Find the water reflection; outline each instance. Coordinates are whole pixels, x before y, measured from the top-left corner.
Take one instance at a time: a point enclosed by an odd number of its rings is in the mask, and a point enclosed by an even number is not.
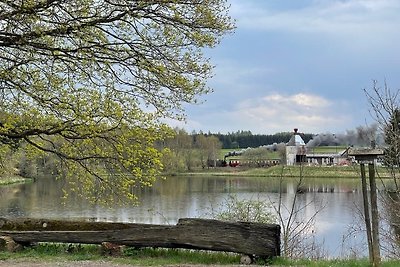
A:
[[[88,203],[84,200],[72,196],[63,204],[62,193],[63,182],[52,179],[41,179],[34,183],[0,187],[0,217],[22,217],[68,219],[84,218],[99,221],[114,221],[138,223],[167,224],[175,224],[179,218],[190,217],[209,217],[213,210],[219,209],[230,194],[236,194],[239,199],[255,199],[277,203],[281,192],[282,202],[286,207],[290,207],[297,189],[296,179],[287,179],[282,182],[278,179],[266,178],[220,177],[170,177],[165,180],[159,180],[153,187],[135,191],[141,201],[139,206],[130,206],[106,208]],[[319,211],[316,221],[315,229],[318,239],[326,245],[329,256],[340,256],[343,252],[342,240],[347,233],[348,227],[358,220],[355,215],[356,207],[362,207],[362,199],[360,183],[356,180],[350,179],[306,179],[298,196],[298,205],[305,206],[301,215],[305,220]]]

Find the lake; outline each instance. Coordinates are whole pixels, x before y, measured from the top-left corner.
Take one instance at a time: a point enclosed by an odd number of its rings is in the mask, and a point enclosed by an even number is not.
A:
[[[268,178],[240,177],[207,177],[192,176],[187,177],[170,177],[164,180],[157,181],[153,187],[136,191],[141,203],[137,206],[105,207],[91,204],[79,198],[69,198],[63,204],[62,193],[63,182],[52,179],[40,179],[34,183],[13,185],[0,187],[0,217],[22,217],[64,219],[89,219],[95,221],[103,221],[158,224],[176,224],[179,218],[194,217],[211,217],[213,213],[224,210],[224,205],[231,195],[240,200],[259,200],[277,205],[281,190],[282,212],[283,216],[288,216],[290,212],[284,211],[292,206],[296,190],[297,179],[285,179],[281,184],[280,179]],[[316,215],[315,224],[304,233],[314,239],[320,250],[330,257],[345,257],[353,254],[364,255],[367,251],[363,234],[352,234],[349,230],[363,224],[357,211],[362,208],[362,197],[360,181],[352,179],[305,179],[297,196],[298,221],[306,221]]]

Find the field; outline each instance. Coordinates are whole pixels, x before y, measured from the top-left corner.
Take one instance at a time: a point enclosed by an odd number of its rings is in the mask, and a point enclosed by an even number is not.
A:
[[[345,146],[323,146],[319,147],[315,147],[310,149],[308,153],[313,154],[321,154],[325,153],[330,154],[339,153],[343,151],[348,148]],[[224,159],[224,156],[231,152],[237,151],[238,152],[243,150],[243,148],[239,148],[237,149],[221,149],[218,155],[218,159]],[[267,151],[266,149],[265,155],[265,159],[277,159],[281,156],[279,156],[279,152],[275,151]],[[233,156],[236,158],[240,159],[244,157],[245,156]]]
[[[302,166],[275,166],[268,168],[252,168],[241,166],[233,168],[227,167],[208,169],[205,171],[209,174],[222,176],[225,175],[269,177],[299,177],[300,174],[305,177],[344,178],[360,178],[360,168],[357,164],[350,166],[328,166],[324,165],[320,166],[310,166],[306,163]],[[334,154],[343,152],[348,148],[345,146],[323,146],[319,147],[316,147],[308,151],[309,154]],[[254,160],[263,159],[263,160],[280,159],[281,154],[277,151],[266,151],[261,155],[252,156]],[[388,170],[383,167],[377,167],[377,174],[378,178],[387,178],[391,176]],[[221,149],[219,152],[219,159],[224,159],[224,156],[231,152],[237,151],[238,152],[243,150],[241,149]],[[227,161],[232,160],[244,160],[251,159],[249,155],[234,155],[226,158]]]
[[[333,154],[334,153],[338,153],[342,152],[348,148],[345,146],[320,146],[322,147],[317,147],[311,148],[309,153],[313,153],[318,154],[326,153],[330,154],[329,153]]]

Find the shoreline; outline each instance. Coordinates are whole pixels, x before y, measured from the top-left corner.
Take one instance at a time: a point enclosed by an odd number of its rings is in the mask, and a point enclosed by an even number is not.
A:
[[[357,164],[352,166],[280,166],[276,166],[265,168],[247,168],[235,167],[219,167],[207,169],[200,169],[196,170],[172,173],[165,173],[164,176],[229,176],[252,177],[271,177],[275,178],[279,177],[286,178],[297,178],[301,177],[306,178],[327,178],[350,179],[361,179],[360,168]],[[383,167],[377,167],[377,178],[385,179],[389,179],[391,178],[389,170]]]

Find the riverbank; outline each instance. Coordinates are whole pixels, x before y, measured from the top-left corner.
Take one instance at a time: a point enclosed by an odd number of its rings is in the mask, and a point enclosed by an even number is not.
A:
[[[263,168],[228,167],[221,167],[205,169],[199,169],[197,170],[179,173],[175,173],[174,175],[185,175],[196,176],[200,175],[215,176],[230,176],[253,177],[279,177],[296,178],[300,177],[309,178],[351,178],[355,179],[360,178],[360,168],[358,165],[348,166],[282,166],[278,165],[273,167]],[[381,167],[377,167],[377,177],[386,179],[391,177],[388,169]]]

